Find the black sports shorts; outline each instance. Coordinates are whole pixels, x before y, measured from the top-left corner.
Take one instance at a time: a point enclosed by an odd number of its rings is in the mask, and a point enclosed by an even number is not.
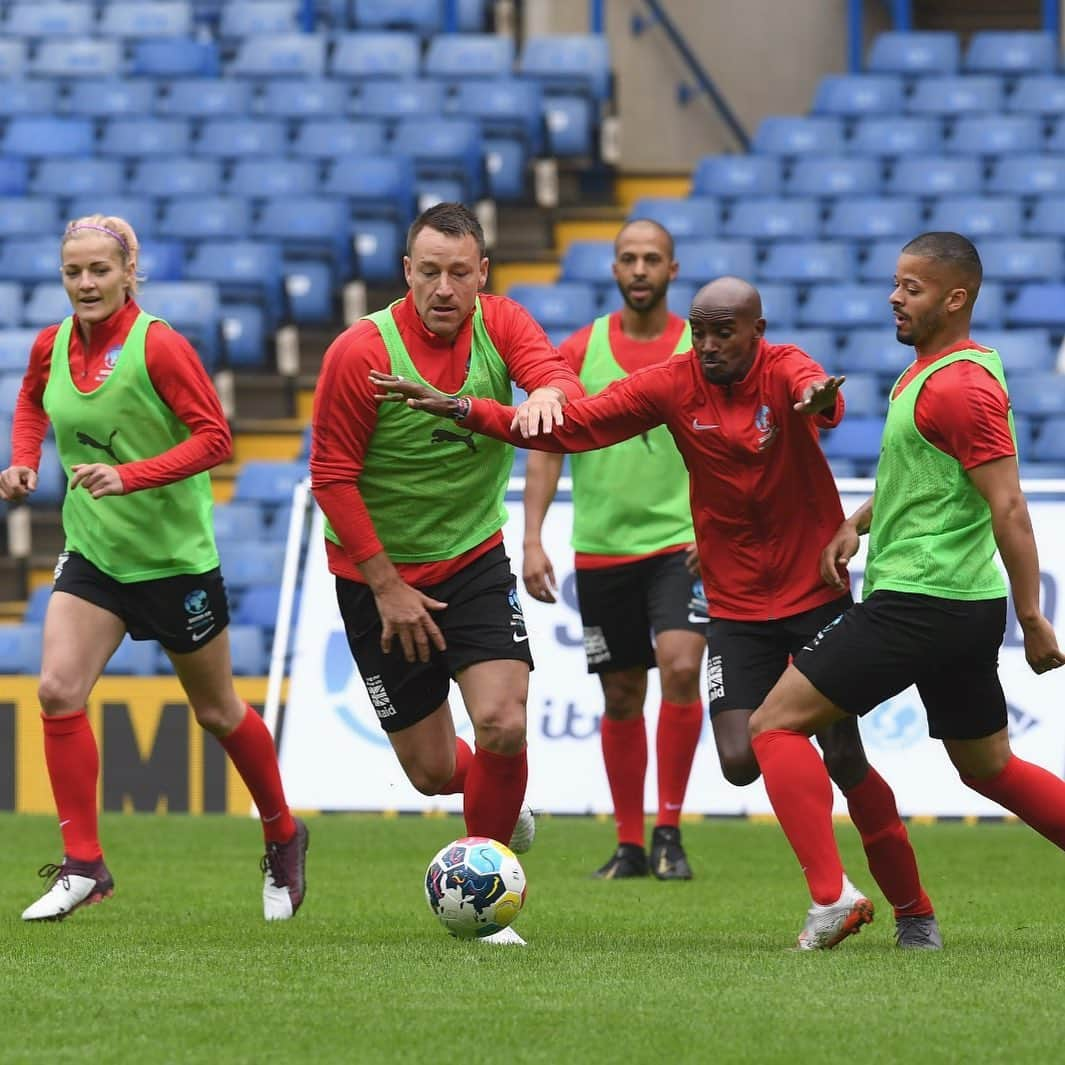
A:
[[[516,660],[533,665],[525,622],[508,558],[501,543],[476,559],[458,573],[439,584],[418,588],[425,594],[449,605],[431,615],[443,634],[448,648],[443,653],[432,647],[429,662],[406,662],[398,637],[387,654],[380,647],[382,624],[372,591],[367,585],[338,577],[336,581],[338,603],[352,653],[384,732],[396,732],[422,721],[447,699],[452,678],[466,667],[483,661]]]
[[[689,609],[694,579],[685,565],[686,551],[681,550],[601,569],[577,569],[576,584],[583,631],[588,673],[603,673],[636,667],[653,668],[656,663],[652,634],[673,630],[683,630],[705,635],[705,619],[694,616]]]
[[[926,709],[930,736],[940,739],[978,739],[1002,730],[1008,721],[1005,699],[998,675],[998,656],[1005,630],[1006,598],[966,601],[891,591],[877,591],[822,631],[795,659],[795,666],[832,702],[849,713],[861,715],[915,683]]]
[[[105,573],[83,556],[74,552],[63,552],[57,560],[53,590],[69,593],[94,604],[121,618],[133,640],[157,640],[166,650],[182,654],[195,652],[207,644],[227,627],[230,619],[227,596],[220,568],[216,567],[202,574],[192,574],[123,583]]]
[[[850,594],[787,618],[754,622],[712,618],[707,629],[708,655],[707,665],[708,705],[711,716],[722,711],[738,709],[755,710],[785,671],[790,660],[825,627],[852,605]]]

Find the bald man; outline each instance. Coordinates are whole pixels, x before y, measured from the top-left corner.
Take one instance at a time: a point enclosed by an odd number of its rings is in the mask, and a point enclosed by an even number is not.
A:
[[[474,431],[539,450],[576,451],[604,447],[665,424],[687,465],[700,566],[710,613],[708,677],[710,712],[722,770],[729,781],[740,786],[757,779],[759,769],[749,741],[748,720],[797,654],[840,618],[851,602],[847,581],[826,583],[820,574],[821,548],[832,539],[843,518],[834,479],[819,444],[818,427],[833,427],[843,415],[842,378],[831,377],[800,348],[767,343],[759,292],[743,279],[724,277],[698,291],[689,315],[694,351],[624,378],[598,395],[577,400],[566,408],[564,422],[544,433],[508,407],[480,400],[457,401],[396,378],[376,377],[379,394],[407,399],[413,407],[458,420]],[[908,949],[938,949],[942,943],[931,903],[921,884],[915,859],[891,789],[866,760],[854,718],[816,732],[829,774],[844,794],[874,877],[895,911],[897,946]],[[872,904],[862,896],[861,917],[871,920]],[[640,485],[617,485],[616,491],[640,491]]]
[[[652,875],[661,880],[689,880],[693,874],[681,839],[680,814],[703,721],[699,676],[705,651],[706,617],[693,617],[688,608],[696,563],[687,470],[668,429],[662,426],[606,449],[573,456],[571,466],[576,583],[588,672],[598,675],[605,700],[600,726],[601,749],[614,809],[616,849],[594,875],[604,880]],[[558,347],[590,395],[616,380],[692,349],[687,320],[670,312],[665,299],[678,270],[671,233],[654,221],[638,219],[626,223],[615,237],[613,274],[624,303],[619,311],[600,317],[568,338]],[[536,451],[529,456],[525,482],[524,584],[533,597],[552,604],[556,599],[555,569],[541,542],[542,525],[555,494],[564,455]],[[656,734],[658,804],[648,860],[645,844],[644,805],[648,744],[644,713],[649,668],[659,668],[661,695]],[[617,492],[617,484],[641,485],[639,492]]]

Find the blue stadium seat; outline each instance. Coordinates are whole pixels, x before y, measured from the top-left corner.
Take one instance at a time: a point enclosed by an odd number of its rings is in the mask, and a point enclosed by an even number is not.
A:
[[[4,281],[0,283],[0,330],[6,331],[13,329],[22,323],[22,286],[16,282]],[[3,360],[3,349],[0,347],[0,372],[19,369],[25,362],[24,358],[21,363],[9,366]]]
[[[230,0],[221,7],[218,30],[221,37],[238,40],[250,36],[293,34],[299,30],[299,5],[291,0]]]
[[[226,238],[241,239],[251,234],[251,208],[248,200],[230,196],[192,196],[171,199],[164,205],[158,227],[158,235],[173,239],[196,240]]]
[[[479,120],[486,137],[510,137],[521,141],[530,153],[537,154],[541,152],[545,137],[541,89],[535,82],[506,78],[496,80],[459,82],[446,107],[452,113]]]
[[[203,158],[188,158],[180,156],[151,158],[135,164],[129,187],[149,196],[165,199],[176,196],[200,195],[209,196],[219,194],[222,183],[222,160]],[[119,165],[118,160],[105,160]]]
[[[1007,197],[962,197],[944,199],[934,203],[925,228],[932,230],[943,230],[961,233],[973,240],[995,236],[1012,236],[1021,232],[1022,208],[1019,199]]]
[[[407,32],[355,32],[339,34],[335,42],[329,69],[334,78],[364,79],[369,78],[408,78],[417,76],[420,71],[420,48],[417,35]]]
[[[1022,480],[1034,480],[1046,478],[1065,479],[1065,462],[1027,462],[1022,459],[1019,463],[1019,472]]]
[[[0,280],[10,280],[28,283],[56,280],[58,269],[58,239],[43,241],[38,237],[24,238],[11,238],[0,241]]]
[[[0,194],[6,195],[17,194],[23,194],[28,190],[30,172],[27,160],[22,158],[6,157],[0,153]]]
[[[1065,408],[1065,375],[1054,372],[1036,373],[1021,373],[1007,379],[1011,406],[1016,414],[1036,416],[1059,415]]]
[[[37,674],[40,669],[42,628],[40,624],[30,623],[0,625],[0,674]]]
[[[939,153],[942,147],[943,133],[943,122],[937,118],[903,117],[866,117],[857,120],[847,145],[848,152],[860,154],[892,157]]]
[[[1054,153],[1065,153],[1065,122],[1060,117],[1054,124],[1045,142],[1044,147],[1047,152]]]
[[[746,278],[754,275],[756,252],[753,242],[742,240],[689,239],[676,242],[676,259],[678,263],[678,279],[700,285],[721,276],[728,275]]]
[[[297,483],[308,476],[306,464],[298,462],[250,461],[244,463],[238,473],[232,499],[237,502],[253,501],[265,506],[274,507],[289,503],[292,497],[292,492]],[[275,572],[275,578],[281,571],[279,566]]]
[[[480,128],[476,122],[467,119],[443,117],[439,118],[404,118],[397,124],[394,136],[397,143],[404,145],[414,162],[417,180],[443,178],[461,182],[463,193],[462,199],[467,202],[481,198],[484,186],[484,164]]]
[[[947,145],[951,152],[989,156],[1027,152],[1038,152],[1043,146],[1043,135],[1040,121],[1037,117],[1029,115],[984,114],[963,116],[954,123]]]
[[[359,118],[394,119],[410,116],[427,116],[443,112],[445,95],[439,83],[428,79],[411,78],[399,81],[383,80],[370,80],[362,83],[351,104],[351,112]]]
[[[974,308],[972,318],[972,324],[976,330],[991,329],[999,329],[1004,325],[1006,301],[1004,287],[1001,283],[985,280],[981,287]]]
[[[252,111],[252,85],[247,82],[218,78],[180,78],[166,83],[165,90],[158,103],[158,111],[162,114],[203,118],[211,116],[246,115]]]
[[[45,40],[39,45],[28,65],[29,73],[37,77],[70,79],[91,77],[104,78],[116,78],[122,73],[122,52],[120,42],[115,40],[71,38]]]
[[[809,197],[872,196],[880,194],[882,182],[881,164],[877,159],[867,157],[829,156],[825,157],[805,157],[796,160],[790,170],[785,190],[788,195]]]
[[[263,370],[267,354],[266,319],[262,303],[235,302],[233,298],[228,298],[222,309],[222,330],[227,362],[232,367],[252,367]],[[276,311],[272,315],[272,327]]]
[[[493,199],[514,201],[526,198],[526,176],[528,157],[528,150],[522,141],[510,138],[485,136],[483,140],[484,159],[488,193]]]
[[[17,115],[51,115],[59,112],[59,86],[57,82],[49,81],[4,81],[4,90],[0,95],[0,117],[8,118]],[[0,79],[4,77],[2,66],[0,62]]]
[[[44,38],[80,37],[85,38],[92,36],[95,12],[91,4],[76,2],[51,2],[33,3],[22,0],[7,6],[6,16],[0,26],[0,31],[5,37]]]
[[[344,83],[322,79],[302,79],[293,81],[269,81],[263,87],[258,103],[261,112],[265,117],[286,118],[302,118],[317,117],[334,118],[347,112],[350,87]],[[256,2],[250,6],[259,7],[260,3]]]
[[[855,198],[841,200],[830,206],[828,215],[823,226],[823,232],[826,238],[878,239],[893,236],[909,239],[921,231],[922,206],[910,198],[886,198]]]
[[[71,313],[71,305],[62,284],[58,282],[40,282],[32,286],[23,309],[22,323],[26,325],[39,328],[61,321]]]
[[[104,675],[131,675],[144,676],[153,675],[156,671],[156,665],[160,652],[155,642],[145,640],[135,641],[126,635],[104,668]]]
[[[48,603],[51,597],[52,585],[44,584],[37,587],[31,591],[23,615],[23,623],[34,623],[39,624],[43,623]]]
[[[405,243],[406,226],[393,220],[369,217],[355,219],[352,224],[356,261],[357,276],[365,280],[375,282],[394,282],[399,275]]]
[[[868,464],[875,463],[879,456],[880,444],[884,422],[883,416],[857,416],[844,418],[838,427],[822,435],[822,447],[826,456],[832,459],[849,459]]]
[[[51,197],[0,197],[0,240],[12,236],[59,233],[63,221],[58,200]]]
[[[334,316],[334,293],[337,286],[337,269],[328,261],[317,261],[307,258],[304,248],[298,248],[291,253],[286,253],[282,266],[289,314],[295,323],[330,322]],[[353,255],[345,243],[345,253],[349,264]],[[350,277],[350,265],[344,275]]]
[[[323,194],[345,197],[354,215],[390,216],[402,223],[408,223],[414,217],[414,176],[412,162],[405,156],[359,156],[340,156],[335,158],[321,187]]]
[[[1065,327],[1065,284],[1058,282],[1042,282],[1025,284],[1019,287],[1015,299],[1006,307],[1006,324],[1011,327],[1042,326],[1061,329]]]
[[[903,108],[903,81],[901,77],[890,75],[859,75],[828,75],[822,78],[816,91],[812,108],[814,114],[846,116],[900,112]]]
[[[297,33],[284,34],[266,34],[243,38],[238,47],[237,55],[228,67],[228,74],[265,78],[282,77],[305,78],[321,78],[325,71],[326,41],[323,35]]]
[[[951,116],[966,114],[984,114],[997,112],[1002,109],[1004,90],[1001,79],[993,76],[960,75],[956,76],[927,76],[918,79],[906,103],[906,110],[913,114]]]
[[[954,33],[938,31],[912,32],[883,32],[874,40],[869,56],[867,66],[870,71],[913,75],[924,74],[950,74],[960,69],[961,51],[958,38]]]
[[[1065,208],[1065,195],[1058,194],[1040,197],[1034,201],[1030,214],[1024,225],[1025,232],[1033,236],[1042,237],[1065,237],[1065,217],[1062,213]]]
[[[764,280],[791,282],[846,281],[853,277],[857,258],[853,245],[848,242],[836,241],[807,241],[797,242],[783,241],[769,246],[759,272]]]
[[[61,504],[66,494],[67,481],[65,472],[59,461],[54,440],[47,437],[42,447],[41,459],[38,469],[38,483],[36,491],[29,497],[29,506],[34,507],[54,507]]]
[[[1058,45],[1051,33],[1026,31],[981,31],[973,34],[966,52],[964,64],[966,70],[995,73],[1022,75],[1038,71],[1053,71],[1057,68]]]
[[[154,236],[157,226],[155,201],[147,197],[122,194],[105,196],[88,194],[80,196],[70,201],[67,206],[70,216],[75,218],[97,213],[125,218],[130,223],[141,240]]]
[[[842,120],[834,117],[771,116],[762,120],[752,141],[751,149],[753,153],[783,156],[821,156],[842,154],[845,150]]]
[[[5,328],[0,330],[0,373],[17,373],[21,376],[27,366],[31,347],[38,331],[33,329],[25,329]],[[10,399],[13,406],[14,397]]]
[[[1054,370],[1058,346],[1051,344],[1050,329],[1032,328],[1028,329],[994,330],[982,330],[977,340],[983,346],[994,348],[1001,355],[1007,374],[1007,380],[1011,380],[1014,373],[1041,372]]]
[[[204,241],[194,244],[185,267],[185,276],[191,280],[213,281],[218,284],[224,301],[243,301],[258,304],[275,324],[282,311],[281,256],[280,246],[272,242],[246,240],[242,241]]]
[[[79,160],[77,166],[71,166],[68,161],[60,159],[41,160],[34,169],[31,187],[32,195],[59,197],[80,196],[95,193],[113,197],[125,187],[125,167],[122,161],[117,159],[86,158]]]
[[[1055,239],[1007,239],[981,241],[980,252],[985,279],[1012,282],[1034,280],[1054,281],[1062,279],[1064,263],[1061,242]]]
[[[613,283],[614,248],[612,241],[598,240],[575,240],[568,245],[561,259],[560,279],[567,281],[586,281],[596,284]]]
[[[834,333],[827,329],[790,327],[778,330],[776,323],[768,322],[766,334],[771,343],[792,345],[803,351],[830,372],[834,371],[837,361],[837,345]]]
[[[980,169],[970,158],[955,156],[922,156],[898,158],[893,164],[885,186],[885,192],[894,196],[931,198],[979,194],[982,189],[982,177]]]
[[[232,159],[247,157],[274,157],[286,154],[288,138],[286,126],[280,119],[225,117],[207,119],[201,126],[199,135],[193,146],[194,153],[198,156]]]
[[[845,284],[814,286],[809,292],[806,300],[799,310],[798,320],[801,325],[840,329],[878,325],[890,320],[890,311],[884,285]]]
[[[566,93],[576,90],[595,100],[605,100],[611,95],[612,81],[608,43],[605,35],[578,35],[533,36],[526,38],[520,55],[519,68],[523,76],[537,80],[546,92]]]
[[[250,588],[241,596],[237,607],[233,614],[233,621],[237,624],[258,626],[264,630],[272,633],[275,628],[280,604],[280,583],[269,585],[261,585]]]
[[[693,301],[699,287],[693,283],[674,281],[667,291],[667,305],[671,313],[676,314],[681,317],[687,318]],[[620,299],[620,294],[615,287],[613,291]],[[603,313],[602,307],[599,313]]]
[[[845,414],[848,419],[855,417],[883,417],[886,413],[888,403],[886,393],[881,381],[875,373],[849,373],[842,390],[845,400]]]
[[[351,0],[351,5],[354,25],[360,28],[381,30],[397,27],[414,31],[427,37],[443,28],[443,8],[439,0]]]
[[[772,196],[780,193],[782,185],[782,163],[778,158],[770,156],[734,155],[712,155],[701,158],[693,170],[691,196],[733,198],[755,196]]]
[[[130,64],[130,73],[134,75],[161,78],[218,77],[221,68],[218,44],[211,40],[187,39],[145,39],[133,42]]]
[[[548,154],[563,157],[578,157],[592,155],[594,150],[595,123],[594,102],[585,97],[572,95],[544,94],[542,101],[542,114],[546,133]]]
[[[192,36],[193,24],[191,5],[183,0],[156,0],[152,3],[130,2],[117,2],[111,0],[102,6],[97,32],[102,35],[114,38],[176,38]]]
[[[147,156],[180,156],[188,153],[190,140],[190,120],[183,118],[154,118],[118,118],[104,122],[102,133],[97,143],[97,153],[107,156],[122,156],[137,161]]]
[[[782,199],[769,198],[740,200],[733,204],[724,223],[723,232],[726,236],[763,240],[812,238],[817,236],[820,228],[821,209],[818,200],[800,198]]]
[[[330,160],[339,156],[358,155],[379,155],[387,153],[385,123],[378,120],[312,119],[298,124],[290,150],[292,156]]]
[[[442,34],[431,39],[425,56],[423,71],[427,76],[458,82],[473,78],[504,78],[511,74],[515,59],[514,44],[510,37],[496,34],[481,33],[477,34]]]
[[[1042,422],[1037,436],[1028,453],[1031,459],[1041,462],[1065,463],[1065,415],[1058,413],[1045,418]]]
[[[221,351],[219,294],[216,286],[208,282],[180,281],[163,281],[150,278],[139,291],[138,301],[142,308],[165,321],[187,338],[210,372],[217,365]]]
[[[253,226],[253,233],[258,239],[281,242],[287,258],[304,258],[327,260],[342,277],[347,277],[351,271],[350,220],[347,205],[335,199],[313,196],[273,198],[262,203]]]
[[[0,413],[9,418],[13,413],[23,377],[23,373],[13,369],[0,375]],[[28,360],[24,360],[24,366]]]
[[[588,323],[597,316],[597,300],[595,286],[586,282],[563,281],[553,284],[518,284],[510,286],[507,295],[525,307],[536,321],[545,329],[566,329],[575,330]]]
[[[1033,114],[1055,116],[1065,112],[1065,77],[1047,74],[1026,76],[1019,78],[1013,90],[1008,96],[1005,103],[1005,111],[1023,114]]]
[[[302,196],[311,194],[318,185],[317,165],[310,160],[286,157],[268,158],[246,158],[237,160],[229,171],[225,184],[227,195],[257,199],[282,196]]]
[[[228,629],[232,669],[235,676],[264,676],[268,672],[269,662],[266,645],[262,630],[256,625],[247,625],[231,624]]]
[[[796,321],[799,301],[797,287],[789,284],[769,282],[758,285],[762,301],[763,317],[776,328],[789,327]]]
[[[645,197],[635,201],[629,213],[629,220],[646,219],[657,222],[669,231],[674,239],[698,238],[715,235],[720,229],[720,203],[715,199],[704,197],[695,198]]]
[[[1006,156],[994,161],[986,186],[988,193],[1023,196],[1065,195],[1065,156],[1032,155]],[[1028,226],[1033,235],[1038,235],[1038,230]]]
[[[863,281],[879,283],[890,288],[902,246],[905,242],[904,238],[895,237],[889,239],[874,241],[867,246],[857,272],[858,278]]]
[[[47,158],[93,155],[93,127],[90,120],[82,118],[69,118],[38,116],[16,116],[7,123],[0,144],[0,153],[7,155]]]
[[[66,110],[70,115],[100,118],[111,118],[123,115],[142,116],[152,113],[155,105],[155,85],[146,81],[104,79],[84,82],[66,99]]]

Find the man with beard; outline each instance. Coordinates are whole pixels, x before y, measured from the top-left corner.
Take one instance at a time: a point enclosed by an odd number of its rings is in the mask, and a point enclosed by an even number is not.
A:
[[[599,676],[605,700],[600,729],[603,758],[614,807],[618,849],[594,875],[605,880],[646,876],[649,870],[661,880],[686,880],[693,876],[680,837],[680,813],[701,728],[700,667],[705,648],[705,618],[694,618],[688,609],[695,553],[687,470],[667,427],[659,426],[610,448],[572,456],[572,467],[576,582],[588,671]],[[564,341],[558,349],[576,371],[588,395],[597,393],[614,381],[692,348],[688,322],[668,310],[665,296],[678,271],[671,233],[653,220],[633,220],[622,227],[615,240],[614,276],[624,302],[620,311],[600,317]],[[525,489],[524,583],[529,593],[541,602],[555,603],[557,590],[553,566],[542,545],[541,530],[562,470],[563,455],[535,452],[529,455]],[[651,839],[650,866],[644,844],[644,795],[649,746],[643,717],[649,668],[659,668],[662,694],[656,733],[658,812]]]
[[[565,408],[562,424],[542,428],[525,413],[484,399],[453,398],[395,376],[372,375],[379,399],[406,400],[409,407],[456,420],[468,430],[538,450],[573,452],[606,447],[661,426],[667,427],[687,465],[700,568],[708,602],[708,697],[715,740],[725,778],[738,786],[757,780],[761,750],[756,761],[747,727],[754,713],[783,674],[795,673],[788,661],[838,623],[851,601],[845,577],[827,584],[821,576],[821,548],[835,536],[844,516],[834,480],[818,441],[818,426],[833,427],[842,418],[841,378],[831,377],[803,351],[791,345],[767,343],[759,291],[742,279],[724,276],[699,290],[689,312],[693,350],[619,380],[599,394],[576,400]],[[822,749],[825,765],[814,755],[828,798],[825,840],[832,840],[830,775],[844,795],[873,876],[895,911],[897,945],[904,949],[940,949],[942,942],[932,905],[922,886],[913,851],[889,786],[866,759],[855,718],[839,715],[811,729]],[[823,921],[799,935],[799,950],[829,948],[873,917],[869,899],[846,893],[845,917],[825,936]],[[615,483],[615,492],[640,491],[642,486]],[[809,806],[795,806],[800,820]]]

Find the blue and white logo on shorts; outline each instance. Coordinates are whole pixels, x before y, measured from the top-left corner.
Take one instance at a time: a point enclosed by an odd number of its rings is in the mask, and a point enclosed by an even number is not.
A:
[[[184,602],[184,608],[187,614],[192,615],[202,614],[206,610],[208,603],[208,596],[206,590],[202,589],[196,589],[186,595]]]

